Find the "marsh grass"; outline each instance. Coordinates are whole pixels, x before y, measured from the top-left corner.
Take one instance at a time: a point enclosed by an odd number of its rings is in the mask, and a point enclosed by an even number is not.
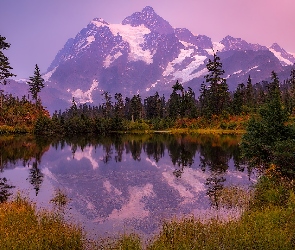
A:
[[[293,181],[272,175],[266,175],[261,177],[253,192],[237,187],[228,187],[219,192],[219,205],[230,208],[237,207],[243,210],[239,218],[228,220],[215,219],[203,220],[189,217],[164,221],[159,233],[149,240],[143,241],[138,234],[125,234],[112,238],[101,238],[95,241],[86,239],[81,228],[71,224],[67,224],[57,212],[37,211],[34,205],[27,200],[18,196],[14,201],[0,204],[0,249],[77,249],[130,250],[145,249],[149,250],[182,249],[255,249],[295,249],[295,197]],[[55,196],[57,203],[66,204],[67,199],[62,192],[57,192]]]
[[[267,176],[263,176],[259,181],[253,192],[237,187],[228,187],[221,191],[219,195],[219,203],[225,207],[231,208],[235,207],[243,210],[240,218],[229,220],[225,220],[211,219],[206,221],[192,217],[181,218],[163,222],[160,232],[147,242],[142,242],[137,235],[124,235],[112,242],[109,240],[96,249],[136,249],[159,250],[171,249],[175,250],[198,249],[229,249],[295,249],[295,194],[289,180],[283,180],[279,177]]]
[[[82,229],[74,225],[64,222],[58,214],[44,210],[38,211],[33,203],[24,198],[17,196],[13,201],[0,204],[0,249],[12,249],[47,249],[83,249],[84,239]]]
[[[142,243],[141,239],[140,238],[137,234],[132,233],[130,234],[123,234],[116,237],[101,238],[95,241],[89,241],[87,244],[86,249],[97,250],[102,250],[100,249],[107,250],[137,250],[146,249],[146,248]]]
[[[249,189],[244,189],[240,187],[236,186],[228,186],[230,187],[225,187],[221,189],[216,191],[216,196],[217,202],[219,207],[223,207],[227,209],[233,209],[231,208],[242,210],[240,211],[245,211],[249,206],[254,194],[253,190]]]

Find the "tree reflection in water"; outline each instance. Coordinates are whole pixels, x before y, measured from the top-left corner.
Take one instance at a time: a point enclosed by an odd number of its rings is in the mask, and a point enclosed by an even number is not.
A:
[[[5,169],[8,162],[14,164],[21,160],[25,166],[34,159],[30,171],[28,180],[34,188],[37,196],[39,192],[44,177],[40,165],[43,154],[49,149],[50,145],[57,150],[60,146],[61,151],[66,145],[70,146],[73,157],[73,159],[77,150],[83,151],[85,148],[91,146],[95,148],[102,147],[103,151],[103,155],[98,156],[105,164],[109,164],[113,160],[121,163],[123,155],[131,154],[133,161],[141,161],[142,150],[146,153],[147,157],[156,161],[157,164],[167,152],[174,167],[173,173],[176,178],[181,178],[185,169],[190,167],[199,168],[204,172],[208,172],[210,176],[206,180],[207,192],[213,206],[217,206],[217,192],[222,189],[225,181],[225,174],[229,167],[229,162],[231,158],[234,162],[235,169],[239,171],[244,171],[244,163],[240,158],[240,154],[238,146],[238,139],[229,136],[175,135],[164,134],[144,135],[121,135],[117,134],[106,137],[85,136],[60,139],[51,139],[43,140],[42,138],[22,137],[10,139],[6,138],[0,138],[1,153],[1,167]],[[195,157],[199,153],[199,160]]]
[[[38,167],[38,163],[36,158],[35,160],[32,164],[32,168],[28,171],[30,171],[28,179],[30,183],[33,187],[35,191],[36,196],[38,195],[41,185],[43,181],[44,176],[40,169]]]
[[[9,196],[13,195],[12,194],[12,192],[10,192],[10,189],[15,188],[15,186],[10,185],[7,183],[7,179],[4,177],[2,178],[0,178],[0,203],[2,203],[8,200]]]

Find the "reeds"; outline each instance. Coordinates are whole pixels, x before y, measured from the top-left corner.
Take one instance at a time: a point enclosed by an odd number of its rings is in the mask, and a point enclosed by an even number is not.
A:
[[[15,249],[19,250],[24,249],[26,250],[31,249],[64,249],[62,250],[71,249],[83,249],[83,234],[82,229],[74,225],[64,222],[60,216],[54,212],[45,211],[37,211],[36,206],[27,200],[27,199],[17,196],[14,201],[8,202],[0,204],[0,249]]]
[[[149,250],[188,249],[264,249],[295,249],[295,197],[294,188],[290,181],[279,178],[281,177],[263,176],[256,186],[254,194],[236,187],[229,187],[219,194],[219,203],[224,207],[233,208],[237,207],[243,210],[241,217],[230,220],[213,219],[205,220],[197,219],[192,216],[180,219],[174,219],[164,222],[159,233],[147,241],[141,240],[140,236],[135,234],[124,234],[115,238],[103,238],[96,241],[86,240],[81,228],[67,223],[55,212],[37,211],[34,205],[27,200],[18,196],[14,201],[0,204],[0,249],[75,249],[134,250],[145,249]],[[61,192],[57,192],[56,199],[57,204],[65,204],[67,199]]]

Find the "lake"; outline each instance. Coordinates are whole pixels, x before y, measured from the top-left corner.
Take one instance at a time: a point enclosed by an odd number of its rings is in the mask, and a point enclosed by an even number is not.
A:
[[[105,137],[88,136],[59,139],[36,138],[32,136],[6,136],[0,137],[0,161],[1,169],[0,178],[7,178],[6,184],[15,186],[7,191],[14,194],[18,192],[36,202],[38,207],[52,208],[50,201],[53,197],[56,190],[61,189],[70,199],[67,211],[67,218],[82,225],[90,236],[136,231],[146,236],[157,232],[164,219],[176,218],[191,215],[202,218],[207,218],[211,216],[230,216],[235,211],[221,209],[216,201],[216,191],[231,186],[237,186],[246,189],[252,186],[256,179],[255,174],[250,171],[240,158],[240,153],[238,145],[240,138],[228,135],[219,136],[209,135],[182,135],[156,134],[130,135],[124,134]]]

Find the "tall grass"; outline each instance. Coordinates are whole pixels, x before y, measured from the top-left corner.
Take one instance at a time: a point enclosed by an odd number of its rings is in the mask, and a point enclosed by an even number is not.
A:
[[[65,223],[57,213],[45,211],[37,211],[36,207],[32,203],[25,199],[18,196],[14,201],[2,203],[0,205],[0,249],[7,250],[15,249],[19,250],[37,249],[83,249],[83,231],[77,226]]]
[[[289,180],[285,180],[279,177],[269,176],[265,176],[260,179],[253,194],[248,194],[236,187],[229,187],[224,193],[220,194],[220,205],[231,208],[236,207],[242,208],[243,213],[240,218],[225,221],[214,219],[202,221],[193,217],[183,218],[179,220],[174,219],[163,223],[160,233],[148,242],[140,241],[139,237],[135,235],[125,235],[110,244],[110,241],[106,241],[102,244],[100,249],[137,249],[160,250],[171,249],[175,250],[198,249],[258,249],[295,249],[295,198],[294,189]]]
[[[213,219],[204,223],[192,217],[183,219],[176,221],[174,220],[165,222],[162,227],[160,234],[155,237],[148,247],[149,250],[164,249],[262,249],[295,249],[295,195],[289,180],[283,180],[281,177],[263,176],[257,185],[252,199],[248,207],[238,220],[222,221]],[[225,195],[226,199],[222,198],[221,202],[231,206],[235,204],[239,206],[243,205],[235,198],[230,201],[227,197],[232,197],[235,192],[239,197],[241,192],[234,188],[226,191]]]

